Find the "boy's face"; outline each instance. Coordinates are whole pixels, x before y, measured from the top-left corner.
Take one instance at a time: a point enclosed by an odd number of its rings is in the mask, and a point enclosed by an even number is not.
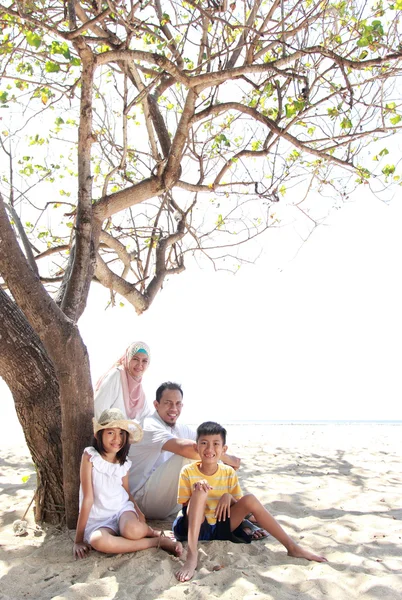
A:
[[[200,456],[201,460],[204,464],[217,464],[221,457],[227,450],[227,446],[223,444],[223,441],[221,435],[217,434],[211,435],[201,435],[198,439],[196,445],[196,449]]]

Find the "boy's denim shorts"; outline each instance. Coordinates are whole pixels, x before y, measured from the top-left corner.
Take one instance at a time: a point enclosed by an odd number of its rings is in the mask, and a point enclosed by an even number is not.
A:
[[[229,518],[223,521],[218,521],[212,525],[205,518],[203,523],[201,525],[198,541],[227,540],[236,543],[251,543],[251,536],[245,533],[241,525],[233,531],[231,531]],[[181,512],[176,518],[172,527],[174,535],[178,541],[186,541],[188,537],[188,523],[186,506],[184,506]]]

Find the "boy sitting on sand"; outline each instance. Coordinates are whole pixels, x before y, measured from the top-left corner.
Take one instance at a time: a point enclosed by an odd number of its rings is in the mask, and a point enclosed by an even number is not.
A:
[[[222,454],[226,452],[226,430],[220,425],[214,422],[204,422],[198,427],[195,447],[201,459],[183,467],[180,476],[178,491],[178,503],[183,505],[182,515],[178,516],[173,525],[174,534],[179,541],[188,540],[187,558],[184,564],[175,575],[180,582],[191,580],[197,566],[197,540],[230,540],[246,516],[251,512],[259,524],[281,543],[287,550],[289,556],[320,562],[326,562],[326,558],[314,554],[296,544],[286,533],[273,517],[253,494],[242,495],[236,473],[233,468],[219,462]]]

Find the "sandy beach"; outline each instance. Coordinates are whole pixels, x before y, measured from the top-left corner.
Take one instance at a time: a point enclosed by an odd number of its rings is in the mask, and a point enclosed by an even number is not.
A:
[[[193,581],[178,584],[174,576],[179,560],[157,549],[126,555],[110,556],[92,552],[87,560],[75,561],[72,557],[73,532],[61,532],[35,526],[31,509],[27,516],[30,528],[24,537],[14,536],[12,523],[22,517],[32,497],[35,483],[35,472],[26,447],[22,444],[10,445],[0,453],[0,478],[1,500],[0,535],[1,600],[40,599],[44,600],[91,599],[114,600],[137,599],[146,600],[169,599],[180,600],[216,598],[223,600],[257,599],[288,600],[313,600],[327,598],[334,600],[400,600],[402,596],[402,517],[401,500],[402,478],[401,468],[402,426],[385,424],[335,425],[266,425],[228,426],[230,451],[243,457],[239,476],[243,491],[255,493],[294,539],[328,558],[328,563],[312,563],[288,557],[280,544],[272,538],[247,545],[238,545],[227,542],[209,542],[200,544],[198,569]]]

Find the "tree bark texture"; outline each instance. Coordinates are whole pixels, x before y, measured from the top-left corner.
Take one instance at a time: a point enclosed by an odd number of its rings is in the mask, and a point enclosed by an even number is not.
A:
[[[59,398],[59,388],[54,369],[39,338],[27,321],[22,312],[6,293],[0,287],[0,373],[9,387],[14,399],[17,415],[23,429],[27,444],[36,468],[37,478],[37,486],[35,494],[35,520],[56,524],[64,521],[65,509],[64,503],[61,434],[61,414]]]
[[[67,525],[70,529],[75,527],[78,515],[78,503],[79,473],[82,450],[91,441],[92,433],[91,418],[93,414],[93,394],[87,350],[82,340],[77,326],[58,307],[54,301],[47,293],[27,262],[18,244],[4,208],[4,204],[0,195],[0,270],[13,297],[27,319],[38,335],[52,363],[59,386],[61,414],[63,459],[63,483]]]

